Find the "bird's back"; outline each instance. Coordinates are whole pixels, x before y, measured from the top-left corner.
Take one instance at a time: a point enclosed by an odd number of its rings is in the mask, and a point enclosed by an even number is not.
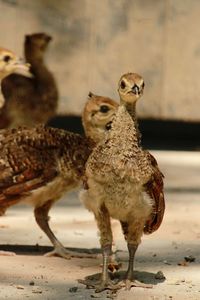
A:
[[[18,201],[29,198],[34,201],[33,193],[38,193],[43,196],[44,201],[49,200],[45,194],[47,186],[50,189],[52,199],[59,197],[65,191],[78,184],[83,173],[85,163],[91,150],[88,141],[81,136],[61,130],[40,126],[33,128],[20,128],[7,130],[3,130],[0,134],[0,206],[6,203],[14,201]],[[36,195],[38,200],[38,195]]]

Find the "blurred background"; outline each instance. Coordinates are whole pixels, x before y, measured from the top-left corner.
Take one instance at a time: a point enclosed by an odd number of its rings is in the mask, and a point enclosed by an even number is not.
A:
[[[122,74],[129,71],[137,72],[144,77],[146,84],[144,96],[138,105],[138,114],[141,119],[141,128],[148,146],[158,148],[198,149],[200,142],[197,141],[200,128],[200,86],[199,82],[200,66],[200,20],[199,16],[200,4],[198,0],[162,0],[107,0],[99,1],[93,0],[37,0],[33,1],[21,0],[0,0],[1,22],[0,39],[3,46],[12,49],[22,56],[24,35],[37,32],[45,32],[53,36],[53,41],[50,46],[46,58],[47,63],[56,78],[60,94],[58,113],[62,115],[75,115],[79,118],[60,118],[50,124],[81,132],[80,116],[89,91],[101,95],[105,95],[118,100],[117,83]],[[151,139],[159,140],[162,145],[154,146],[155,142]]]
[[[12,49],[23,56],[24,35],[39,32],[44,32],[52,36],[53,40],[45,57],[48,66],[56,78],[60,94],[58,115],[48,124],[82,133],[81,114],[89,91],[118,100],[117,84],[121,74],[131,71],[141,74],[145,80],[145,92],[138,104],[138,115],[145,148],[152,149],[161,169],[165,176],[166,216],[160,230],[151,238],[145,238],[145,247],[139,252],[138,259],[144,270],[152,272],[153,266],[160,270],[170,279],[191,278],[195,284],[189,291],[192,299],[199,299],[199,245],[200,233],[199,220],[200,198],[200,34],[200,0],[55,0],[0,0],[1,24],[0,36],[1,46]],[[55,232],[66,246],[78,248],[99,247],[93,216],[81,207],[76,192],[66,196],[51,212]],[[17,245],[35,245],[50,246],[49,241],[36,226],[31,209],[20,205],[10,209],[3,219],[1,242],[7,250],[10,244],[17,251]],[[176,266],[185,255],[194,255],[197,261],[190,268],[190,276],[187,268]],[[126,250],[118,223],[114,221],[117,249]],[[175,282],[174,292],[176,287],[182,295],[179,299],[188,299],[187,285],[178,287]],[[177,299],[177,293],[173,294],[167,282],[165,291]],[[58,299],[66,299],[66,287],[64,282],[63,292],[65,296]],[[163,284],[158,299],[162,299]],[[29,251],[23,246],[19,251]],[[197,296],[190,292],[198,292]]]

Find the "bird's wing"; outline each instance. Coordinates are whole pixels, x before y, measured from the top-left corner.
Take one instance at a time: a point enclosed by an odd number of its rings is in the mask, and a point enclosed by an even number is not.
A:
[[[165,208],[165,204],[164,193],[163,188],[164,190],[163,179],[164,177],[160,170],[159,170],[157,162],[155,158],[148,152],[147,153],[148,158],[153,170],[153,173],[151,178],[145,185],[145,189],[147,193],[153,201],[153,212],[150,219],[146,222],[144,230],[145,235],[146,234],[150,234],[157,230],[160,226],[162,222],[164,214]]]
[[[30,191],[46,184],[56,176],[58,171],[55,161],[55,153],[56,145],[45,139],[45,129],[41,127],[40,134],[38,133],[39,140],[37,140],[36,129],[31,130],[25,129],[19,133],[19,128],[17,134],[11,130],[3,130],[0,134],[0,205],[7,201],[13,201],[14,199],[22,197],[30,192]]]

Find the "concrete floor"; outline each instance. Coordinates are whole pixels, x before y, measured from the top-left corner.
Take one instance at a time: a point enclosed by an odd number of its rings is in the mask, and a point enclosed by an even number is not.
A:
[[[121,290],[117,295],[116,299],[151,299],[155,300],[176,299],[188,299],[195,300],[200,299],[200,282],[199,277],[200,265],[200,220],[199,216],[200,206],[200,154],[196,152],[152,152],[158,160],[165,177],[166,197],[166,214],[161,228],[155,233],[149,236],[144,236],[142,243],[137,252],[135,267],[137,279],[153,285],[153,289],[133,288],[129,292]],[[37,243],[42,246],[50,246],[51,244],[35,223],[31,207],[20,205],[8,210],[6,216],[0,217],[1,239],[2,249],[16,250],[17,256],[0,256],[1,271],[0,276],[0,299],[40,299],[44,300],[89,299],[93,297],[100,299],[106,299],[108,293],[94,294],[94,290],[88,290],[82,285],[77,283],[77,279],[83,278],[88,275],[100,272],[101,256],[96,259],[81,259],[75,258],[68,260],[56,257],[45,257],[34,247]],[[98,249],[99,245],[96,226],[92,214],[85,210],[80,204],[76,193],[74,192],[62,199],[50,212],[52,229],[66,247]],[[113,225],[114,238],[116,246],[118,259],[122,262],[122,270],[126,270],[127,258],[126,244],[123,238],[118,222],[114,220]],[[184,257],[190,255],[194,257],[196,261],[185,264]],[[155,275],[158,271],[162,271],[166,279],[156,280]],[[49,250],[43,247],[42,251]]]

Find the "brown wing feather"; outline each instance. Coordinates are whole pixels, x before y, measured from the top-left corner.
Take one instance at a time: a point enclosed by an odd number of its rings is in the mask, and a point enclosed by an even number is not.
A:
[[[162,222],[164,214],[165,208],[164,192],[163,191],[164,187],[163,180],[164,177],[160,170],[159,170],[157,162],[155,158],[148,152],[147,153],[148,157],[154,171],[151,179],[145,186],[146,191],[147,193],[154,202],[154,207],[153,212],[151,216],[151,219],[147,221],[145,225],[144,232],[146,234],[150,234],[157,230],[160,226]]]
[[[0,151],[1,149],[0,158],[0,207],[6,206],[15,199],[16,200],[21,198],[31,191],[45,185],[57,175],[57,166],[55,162],[55,155],[57,155],[56,151],[60,144],[58,140],[54,141],[48,130],[50,129],[40,126],[33,129],[26,129],[26,128],[15,130],[5,130],[0,133]]]
[[[92,150],[93,145],[91,141],[77,134],[58,129],[47,127],[41,125],[33,128],[20,127],[13,129],[1,130],[0,133],[0,215],[2,215],[8,207],[17,203],[29,195],[30,195],[33,190],[43,187],[57,177],[60,176],[66,177],[66,184],[68,183],[67,178],[70,177],[72,181],[77,179],[77,183],[84,172],[85,163]]]

